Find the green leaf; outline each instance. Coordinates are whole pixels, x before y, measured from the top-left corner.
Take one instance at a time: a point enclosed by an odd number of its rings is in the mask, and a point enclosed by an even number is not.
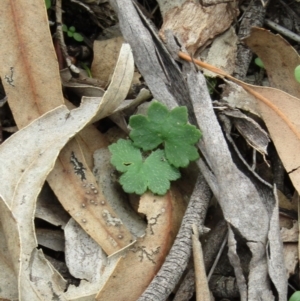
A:
[[[45,0],[46,9],[49,9],[51,6],[51,0]]]
[[[138,115],[132,116],[130,119],[129,124],[132,129],[130,137],[133,141],[135,146],[142,148],[145,151],[152,150],[163,144],[165,148],[166,157],[169,162],[176,167],[186,167],[190,162],[200,158],[197,149],[194,145],[201,138],[201,133],[195,126],[188,124],[188,116],[186,107],[178,107],[170,111],[168,110],[166,106],[158,102],[153,102],[148,109],[148,116]]]
[[[62,26],[62,31],[64,32],[68,32],[68,29],[66,25],[64,23]]]
[[[289,299],[289,301],[300,301],[300,291],[297,291],[293,293],[293,294]]]
[[[257,57],[254,61],[256,65],[260,67],[260,68],[264,68],[264,65],[261,59]]]
[[[73,32],[69,31],[67,31],[68,38],[69,37],[73,37]]]
[[[295,68],[294,72],[295,78],[297,81],[298,82],[300,82],[300,65],[299,65]]]
[[[170,181],[180,178],[180,172],[175,167],[171,166],[165,158],[165,152],[162,150],[157,150],[153,152],[144,160],[140,151],[137,147],[134,146],[132,142],[128,140],[121,139],[116,143],[110,145],[109,149],[112,154],[111,163],[115,166],[118,171],[125,172],[120,178],[120,182],[125,192],[130,193],[143,194],[148,189],[156,194],[163,195],[167,192],[170,187]]]
[[[73,34],[73,38],[78,42],[82,42],[84,39],[82,35],[80,33],[74,32]]]
[[[69,28],[69,32],[70,31],[74,33],[76,32],[76,30],[74,26],[70,26]]]

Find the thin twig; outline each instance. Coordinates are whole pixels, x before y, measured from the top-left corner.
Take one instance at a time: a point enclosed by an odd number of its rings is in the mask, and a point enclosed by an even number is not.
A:
[[[62,51],[62,53],[69,69],[71,71],[72,75],[78,76],[80,72],[78,68],[74,65],[72,64],[71,59],[67,51],[67,48],[65,44],[64,39],[62,28],[62,0],[57,0],[55,10],[56,8],[56,19],[57,25],[55,37],[56,37],[58,41]]]
[[[244,79],[248,70],[249,65],[252,59],[253,54],[251,50],[242,42],[242,39],[249,35],[251,31],[251,28],[255,26],[260,27],[262,26],[264,21],[266,10],[265,6],[261,4],[261,0],[252,0],[249,5],[246,9],[243,15],[243,18],[241,22],[238,34],[238,38],[239,38],[235,68],[234,72],[234,76],[242,80]]]
[[[295,41],[299,43],[300,43],[300,36],[284,27],[268,19],[265,19],[265,24],[272,29],[275,30],[282,35]]]
[[[208,185],[201,174],[200,174],[195,185],[193,192],[179,231],[171,250],[160,270],[150,284],[146,290],[138,300],[139,301],[165,301],[175,287],[187,266],[191,254],[192,236],[192,224],[198,225],[201,234],[203,231],[203,226],[210,198],[211,198],[211,192]]]

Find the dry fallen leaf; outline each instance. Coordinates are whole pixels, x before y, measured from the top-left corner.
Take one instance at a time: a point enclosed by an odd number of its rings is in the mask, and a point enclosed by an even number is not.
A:
[[[17,222],[10,209],[1,197],[0,200],[0,267],[1,271],[0,284],[1,291],[0,292],[0,298],[11,300],[18,300],[18,264],[20,257],[20,249],[21,247],[20,242],[19,231],[18,227]]]
[[[170,249],[180,225],[184,210],[183,200],[180,195],[175,189],[171,189],[165,196],[156,196],[151,193],[147,193],[142,196],[140,200],[139,212],[143,213],[147,215],[148,225],[145,236],[139,239],[133,246],[128,248],[127,253],[118,260],[117,264],[107,279],[104,280],[103,286],[97,295],[96,300],[114,301],[119,300],[126,301],[137,300],[149,284],[159,269]],[[116,290],[117,286],[122,289]]]
[[[74,219],[70,219],[64,230],[65,234],[65,257],[66,261],[70,274],[76,278],[80,279],[84,279],[92,283],[99,281],[102,269],[106,262],[106,255],[98,244],[78,225]]]
[[[267,72],[269,81],[271,86],[286,92],[296,97],[300,97],[300,85],[296,80],[294,74],[294,70],[300,63],[300,58],[296,50],[284,39],[278,34],[274,34],[267,30],[260,28],[252,28],[251,35],[244,40],[247,46],[249,46],[253,52],[257,54],[262,61]]]
[[[300,147],[300,111],[299,109],[300,99],[280,90],[274,88],[257,86],[250,85],[238,80],[219,69],[198,60],[194,60],[195,63],[231,80],[239,85],[250,94],[255,97],[255,106],[266,125],[284,166],[294,186],[299,193],[300,189],[300,158],[297,154]],[[192,60],[189,56],[183,53],[179,53],[180,57],[188,60]]]
[[[236,57],[237,47],[238,38],[233,27],[230,27],[227,31],[222,34],[214,39],[210,48],[207,56],[205,60],[208,64],[211,64],[225,71],[229,74],[232,74],[234,70]],[[214,77],[217,75],[207,70],[204,70],[204,75],[207,76]]]
[[[56,58],[53,50],[52,41],[49,31],[47,16],[43,2],[35,0],[28,0],[24,8],[22,1],[18,1],[3,3],[7,11],[1,19],[0,27],[4,29],[0,32],[12,38],[9,46],[0,47],[1,60],[0,74],[7,79],[4,83],[5,89],[9,99],[9,103],[17,123],[21,128],[42,114],[64,103]],[[106,201],[98,191],[96,182],[87,164],[91,165],[91,154],[88,155],[90,161],[86,162],[82,152],[94,147],[82,137],[68,142],[68,149],[64,149],[56,162],[53,170],[49,176],[48,181],[55,194],[64,207],[73,217],[103,248],[109,255],[133,240],[133,238],[129,231],[122,226],[118,229],[113,229],[106,226],[105,220],[97,218],[101,215],[101,209],[96,210],[91,208],[84,211],[82,205],[93,200],[96,205]],[[130,88],[134,69],[134,65],[131,50],[129,44],[124,44],[121,48],[119,57],[110,86],[102,98],[95,98],[90,100],[99,103],[98,113],[90,122],[98,120],[105,117],[113,112],[125,98]],[[88,183],[83,183],[82,178],[76,174],[80,165],[86,173]],[[89,198],[87,188],[82,185],[93,185],[96,199]],[[118,237],[121,231],[124,238],[121,242]],[[112,210],[106,206],[111,215],[115,216]],[[11,47],[19,51],[11,52]],[[9,59],[4,59],[9,52]],[[84,143],[81,149],[79,142]],[[104,136],[98,134],[99,139]],[[22,34],[16,35],[20,30]],[[13,21],[18,17],[18,22]],[[65,119],[68,119],[68,112]],[[23,13],[28,9],[28,13]]]
[[[2,144],[0,148],[0,175],[1,179],[0,192],[6,205],[11,211],[15,219],[19,238],[9,234],[10,239],[14,237],[14,241],[8,242],[9,250],[11,254],[15,273],[19,276],[19,298],[25,300],[42,300],[41,295],[49,293],[49,290],[43,291],[48,287],[52,286],[51,294],[60,294],[62,289],[60,282],[60,277],[45,260],[42,254],[33,252],[36,250],[37,244],[33,222],[36,201],[38,194],[60,151],[69,139],[84,127],[95,114],[98,108],[98,102],[91,100],[83,102],[81,107],[70,112],[65,106],[61,106],[49,112],[26,127],[16,133]],[[9,214],[5,217],[1,217],[2,227],[8,227],[4,223]],[[29,281],[35,275],[39,275],[34,282]],[[40,274],[38,269],[33,268],[33,265],[40,267],[42,272]],[[5,231],[12,231],[15,228],[12,226]],[[40,281],[48,283],[45,288]],[[47,279],[42,280],[43,274]],[[20,244],[16,243],[20,239]],[[29,145],[28,141],[32,141]],[[8,235],[8,232],[3,235]]]
[[[48,25],[48,17],[45,10],[45,5],[43,1],[31,0],[25,2],[18,0],[14,1],[6,0],[1,1],[0,38],[2,40],[9,38],[9,43],[2,43],[0,49],[0,73],[5,91],[9,100],[9,104],[19,128],[22,128],[41,115],[58,106],[63,104],[63,100],[56,56],[53,47]]]
[[[124,42],[124,38],[121,36],[115,37],[107,40],[99,41],[95,41],[93,49],[94,51],[94,58],[91,69],[93,76],[98,79],[104,82],[106,86],[108,85],[113,73],[114,68],[115,68],[119,53],[121,47]]]
[[[284,228],[286,227],[281,228],[280,232],[281,236],[283,242],[296,242],[298,241],[299,233],[299,227],[298,222],[294,220],[293,223],[293,227],[290,229]]]

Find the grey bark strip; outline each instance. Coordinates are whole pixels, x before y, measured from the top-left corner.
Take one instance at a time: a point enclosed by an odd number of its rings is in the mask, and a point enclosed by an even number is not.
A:
[[[201,232],[204,232],[202,230],[209,202],[212,195],[210,190],[202,175],[200,174],[195,185],[193,192],[179,231],[174,243],[163,265],[146,290],[138,300],[139,301],[161,301],[166,300],[176,285],[187,266],[191,253],[192,229],[192,224],[197,224]]]
[[[265,250],[269,225],[269,217],[268,212],[255,186],[250,179],[245,176],[236,166],[233,162],[219,124],[214,113],[210,97],[207,90],[205,80],[202,74],[191,70],[187,75],[187,81],[190,88],[190,94],[193,104],[199,127],[203,134],[203,144],[205,145],[207,157],[219,191],[214,191],[222,209],[225,218],[236,234],[240,235],[248,242],[247,244],[251,251],[253,256],[250,262],[250,270],[248,284],[248,301],[257,300],[262,293],[270,290],[270,282],[268,276],[266,261],[266,254]],[[210,183],[212,179],[207,179]]]
[[[227,228],[227,223],[222,219],[207,235],[204,242],[203,247],[204,260],[206,271],[210,271],[213,264],[218,254],[221,245],[228,231]],[[195,290],[195,275],[193,267],[190,267],[179,287],[173,300],[176,301],[189,300],[192,296]]]
[[[173,108],[177,106],[177,103],[174,97],[170,92],[166,86],[170,84],[162,67],[156,52],[156,49],[149,31],[145,27],[141,21],[139,16],[131,0],[110,0],[110,3],[118,14],[120,26],[124,39],[131,45],[136,65],[143,76],[153,95],[158,100],[162,100],[167,104],[169,108]]]
[[[245,45],[243,43],[241,40],[250,34],[251,28],[255,26],[260,27],[263,25],[266,11],[266,8],[261,5],[261,0],[252,0],[244,13],[244,17],[241,23],[238,35],[239,39],[236,62],[235,70],[233,75],[237,78],[243,80],[245,77],[249,67],[253,54],[251,50]]]

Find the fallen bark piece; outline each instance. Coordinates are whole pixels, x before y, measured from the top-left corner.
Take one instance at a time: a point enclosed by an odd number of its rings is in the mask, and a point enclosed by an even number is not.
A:
[[[165,30],[171,30],[177,36],[191,55],[194,55],[199,48],[212,40],[217,35],[223,32],[230,27],[234,17],[233,11],[229,8],[230,4],[224,3],[219,4],[208,7],[204,7],[199,3],[192,1],[185,1],[182,5],[182,3],[163,13],[163,24],[160,30],[160,34],[163,39],[165,38]],[[168,1],[159,1],[160,7],[166,5]]]

